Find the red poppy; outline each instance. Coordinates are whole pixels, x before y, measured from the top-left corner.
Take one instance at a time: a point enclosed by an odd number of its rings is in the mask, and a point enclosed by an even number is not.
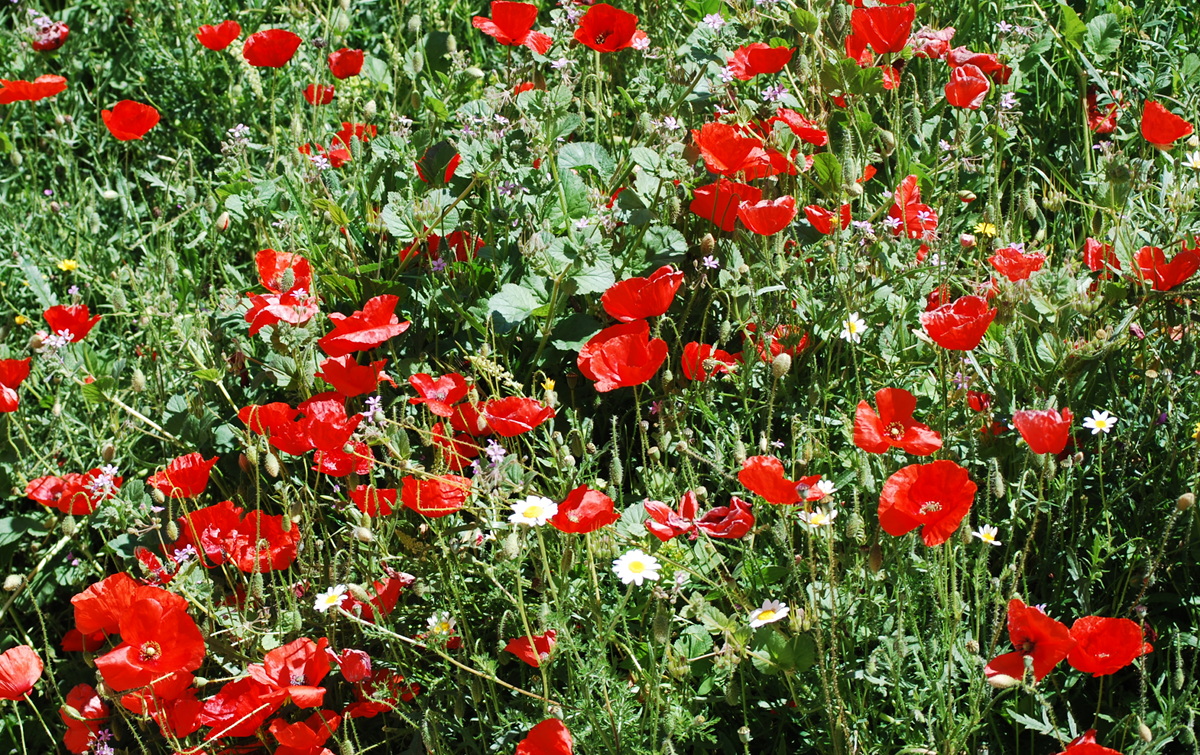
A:
[[[785,477],[783,465],[779,459],[769,456],[754,456],[746,459],[737,477],[743,486],[764,499],[769,503],[782,505],[819,500],[825,496],[817,487],[821,475],[806,476],[796,480],[790,480]]]
[[[938,460],[929,463],[908,465],[891,475],[885,483],[880,498],[878,514],[881,527],[892,536],[902,536],[921,526],[921,536],[927,546],[941,545],[953,534],[972,506],[977,488],[976,484],[970,480],[967,470],[953,461]]]
[[[453,408],[453,413],[450,418],[451,424],[457,431],[466,433],[473,437],[482,437],[491,435],[492,431],[485,418],[480,411],[481,404],[468,403],[456,404]]]
[[[779,121],[785,123],[793,133],[803,141],[816,146],[823,146],[828,143],[828,132],[817,127],[817,122],[809,120],[796,111],[782,107],[777,110],[777,114],[769,122]]]
[[[199,668],[205,656],[205,643],[199,629],[187,611],[175,605],[165,605],[154,599],[142,599],[133,602],[119,620],[119,632],[123,641],[118,647],[95,660],[96,667],[102,675],[106,685],[118,691],[164,682],[173,675],[193,671]]]
[[[739,357],[730,354],[711,345],[691,342],[685,345],[681,361],[682,372],[687,380],[705,381],[711,376],[729,373],[731,368],[737,364]],[[704,364],[711,362],[707,369]]]
[[[244,316],[245,321],[250,324],[249,335],[255,335],[264,327],[276,325],[281,322],[293,325],[302,325],[312,319],[320,310],[318,297],[309,295],[307,291],[298,287],[281,295],[274,294],[262,295],[252,293],[248,295],[251,305]]]
[[[42,660],[29,645],[20,645],[12,648],[0,654],[0,700],[18,701],[22,699],[33,687],[40,678],[44,668]]]
[[[303,97],[310,105],[317,106],[329,105],[333,101],[335,94],[335,87],[331,85],[311,84],[303,90]]]
[[[1141,132],[1146,141],[1159,148],[1168,149],[1172,148],[1177,140],[1193,133],[1193,127],[1189,122],[1169,111],[1157,101],[1147,100],[1144,105],[1141,123]]]
[[[491,400],[481,403],[479,409],[492,431],[503,437],[513,437],[529,432],[555,416],[555,410],[532,398],[518,397],[506,397],[508,398]]]
[[[168,699],[160,695],[152,688],[146,688],[125,694],[121,699],[122,706],[136,715],[150,717],[157,723],[163,736],[169,738],[180,738],[188,736],[198,730],[201,725],[199,718],[204,703],[197,699],[196,687],[188,686],[181,691]]]
[[[187,610],[188,604],[184,597],[155,586],[141,584],[124,572],[118,572],[91,585],[71,599],[76,630],[87,637],[119,634],[121,617],[129,613],[130,607],[139,600],[154,600],[167,609]]]
[[[101,115],[103,122],[113,136],[120,141],[140,140],[151,129],[159,123],[160,117],[159,113],[154,107],[131,100],[121,100],[110,110],[102,110]]]
[[[400,261],[404,261],[425,251],[429,260],[438,260],[443,259],[443,252],[450,252],[451,261],[466,262],[474,258],[477,252],[485,246],[484,240],[465,231],[455,231],[445,236],[431,233],[426,237],[423,250],[421,241],[415,240],[399,252]]]
[[[915,455],[923,456],[931,454],[942,446],[942,439],[939,433],[913,419],[913,412],[916,407],[916,398],[907,390],[895,388],[884,388],[876,393],[878,415],[865,400],[858,404],[855,417],[853,439],[856,446],[869,453],[883,453],[896,446]]]
[[[407,321],[401,322],[393,312],[400,298],[394,295],[380,295],[372,298],[364,304],[363,309],[348,316],[337,313],[329,314],[335,325],[332,331],[316,342],[329,356],[337,357],[374,348],[393,337],[404,333],[412,323]]]
[[[280,294],[299,289],[312,290],[312,278],[311,265],[306,258],[298,254],[267,249],[263,249],[256,253],[255,262],[260,284],[274,293]]]
[[[1135,261],[1141,279],[1150,281],[1155,291],[1168,291],[1178,286],[1193,276],[1200,267],[1200,252],[1196,249],[1190,249],[1184,246],[1168,264],[1161,248],[1145,246],[1136,253]]]
[[[279,68],[287,64],[295,54],[302,42],[301,37],[289,31],[281,29],[269,29],[251,34],[245,42],[242,51],[244,59],[252,66],[257,67]]]
[[[635,40],[646,38],[646,33],[637,29],[638,19],[636,15],[616,8],[605,3],[599,3],[590,7],[580,20],[574,35],[575,39],[584,45],[599,52],[614,52],[632,46]]]
[[[389,489],[377,488],[372,485],[365,485],[361,484],[349,491],[349,497],[357,509],[371,517],[390,515],[395,507],[398,493],[397,489]]]
[[[1102,111],[1098,105],[1098,91],[1093,87],[1089,87],[1086,96],[1088,127],[1095,133],[1103,135],[1112,133],[1115,129],[1117,120],[1123,106],[1128,103],[1109,102]]]
[[[781,71],[790,61],[794,52],[794,48],[784,47],[772,47],[764,43],[752,43],[752,44],[738,48],[727,61],[727,68],[734,78],[743,81],[748,81],[760,74],[772,74]]]
[[[242,30],[240,24],[233,20],[226,20],[217,25],[201,25],[196,36],[199,41],[205,48],[215,51],[220,51],[226,48],[240,35]]]
[[[769,362],[782,353],[786,353],[793,357],[798,356],[809,344],[808,334],[798,326],[787,324],[781,324],[775,327],[765,338],[765,343],[756,338],[757,328],[756,323],[748,323],[745,327],[747,333],[743,333],[743,338],[750,341],[757,349],[760,359],[765,362]]]
[[[1094,271],[1103,271],[1108,272],[1114,270],[1121,271],[1121,265],[1111,244],[1102,243],[1088,236],[1083,249],[1083,260],[1088,269]]]
[[[387,669],[378,668],[371,671],[370,677],[354,685],[354,690],[357,700],[346,707],[343,714],[348,718],[362,717],[367,718],[396,710],[399,701],[412,702],[422,689],[419,684],[406,684],[403,676]]]
[[[1096,741],[1096,729],[1090,729],[1082,735],[1076,738],[1069,743],[1065,751],[1058,755],[1123,755],[1119,751],[1099,745]]]
[[[319,156],[324,156],[329,162],[329,166],[335,169],[340,168],[352,159],[352,155],[348,148],[334,144],[330,145],[329,150],[319,144],[306,144],[297,147],[298,152],[305,155],[310,155],[315,154]]]
[[[690,532],[695,529],[694,521],[698,512],[698,501],[694,492],[688,491],[680,500],[678,513],[667,504],[659,501],[647,499],[643,502],[643,506],[650,518],[645,521],[645,528],[663,543],[679,535]]]
[[[711,537],[722,539],[739,539],[745,536],[755,524],[755,518],[752,513],[751,504],[733,495],[728,506],[715,507],[704,514],[700,519],[696,520],[696,527]]]
[[[443,141],[428,148],[420,160],[416,161],[415,167],[421,181],[438,185],[448,184],[453,178],[462,159],[461,154],[447,142]]]
[[[26,486],[26,495],[40,504],[57,509],[65,514],[76,515],[91,514],[102,501],[112,498],[119,489],[123,481],[123,477],[111,475],[98,467],[84,473],[69,473],[60,477],[44,477],[33,480]]]
[[[198,552],[200,563],[209,568],[228,563],[247,573],[286,569],[295,561],[300,535],[299,527],[294,526],[283,529],[283,515],[267,515],[256,509],[244,515],[242,507],[235,507],[231,501],[225,501],[184,515],[179,521],[180,538],[170,547],[174,551],[190,545]]]
[[[1143,641],[1143,630],[1138,624],[1128,619],[1088,616],[1077,619],[1071,626],[1070,635],[1075,644],[1067,658],[1069,664],[1077,670],[1097,677],[1112,674],[1131,664],[1136,658],[1153,651],[1152,645]]]
[[[340,143],[347,147],[349,147],[353,139],[358,139],[365,143],[377,135],[378,128],[374,125],[360,123],[342,122],[342,129],[335,133],[334,139],[334,143]]]
[[[251,664],[246,668],[250,678],[266,686],[285,693],[300,708],[311,708],[321,706],[326,690],[318,685],[328,673],[331,665],[327,651],[328,639],[323,637],[315,644],[311,639],[303,637],[268,652],[262,664]]]
[[[469,385],[460,373],[451,373],[435,379],[430,374],[418,373],[409,378],[410,384],[421,396],[409,399],[409,404],[419,404],[424,403],[433,414],[443,417],[451,417],[454,413],[453,405],[467,396]]]
[[[351,441],[335,448],[325,449],[318,449],[314,457],[314,463],[313,470],[334,477],[344,477],[350,474],[364,475],[369,473],[375,462],[371,447],[360,441]]]
[[[923,238],[928,233],[936,231],[938,224],[938,215],[931,207],[921,202],[921,196],[917,176],[909,175],[900,183],[894,195],[894,203],[889,212],[889,217],[901,222],[894,229],[895,234],[904,234],[911,239]]]
[[[689,210],[700,217],[710,220],[720,227],[723,231],[730,232],[734,230],[737,218],[737,211],[742,202],[758,202],[762,197],[762,191],[756,187],[720,178],[717,182],[696,188],[693,193],[693,198],[689,206]]]
[[[274,755],[323,755],[331,751],[323,747],[340,725],[342,717],[332,711],[322,710],[314,713],[304,720],[294,723],[289,723],[282,719],[276,719],[269,724],[268,730],[280,744],[274,751]]]
[[[364,51],[360,49],[341,48],[328,55],[327,62],[332,75],[339,80],[359,75],[364,63]]]
[[[954,107],[974,110],[980,107],[991,87],[985,74],[977,66],[966,64],[952,69],[949,81],[944,88],[945,96],[949,104]]]
[[[834,222],[839,220],[838,215],[817,205],[810,205],[803,207],[806,217],[810,224],[819,232],[826,235],[834,232]],[[842,204],[839,210],[840,218],[840,227],[843,231],[849,226],[851,219],[851,209],[849,204]]]
[[[17,389],[30,373],[30,358],[24,359],[0,359],[0,413],[16,411],[19,406],[19,397]]]
[[[299,414],[299,410],[283,402],[274,402],[264,405],[249,405],[238,410],[238,417],[251,431],[260,436],[273,434],[280,428],[293,422]]]
[[[797,213],[795,199],[789,195],[773,200],[761,200],[757,202],[744,202],[738,207],[737,216],[748,230],[757,235],[769,236],[777,233],[788,227],[795,218]]]
[[[622,387],[640,385],[650,380],[658,371],[667,356],[668,348],[666,342],[658,338],[651,339],[649,325],[644,319],[612,326],[602,330],[590,339],[579,351],[577,363],[582,373],[589,379],[595,381],[595,389],[599,392],[607,392]]]
[[[772,165],[771,157],[759,138],[746,135],[743,130],[729,124],[716,122],[704,124],[699,130],[692,130],[693,139],[709,171],[727,177],[742,176],[745,181],[774,175],[780,171]],[[761,194],[751,201],[759,201]]]
[[[350,440],[351,435],[363,419],[361,414],[348,415],[345,408],[346,397],[333,392],[327,392],[313,396],[297,406],[304,416],[300,424],[306,440],[311,448],[327,451],[340,451]]]
[[[59,714],[67,730],[64,736],[64,745],[69,752],[79,754],[86,753],[91,749],[97,735],[109,717],[111,708],[98,694],[92,686],[87,684],[79,684],[70,690],[66,696],[64,705],[59,709]]]
[[[526,636],[515,638],[509,641],[504,649],[508,652],[512,653],[529,665],[536,668],[540,666],[542,661],[548,658],[556,644],[556,630],[548,630],[540,635],[533,635],[532,640]]]
[[[975,66],[997,83],[1002,85],[1008,83],[1012,73],[1012,68],[1002,63],[995,54],[973,52],[963,45],[952,50],[946,55],[946,62],[953,68],[969,65]]]
[[[1038,252],[1023,253],[1020,249],[1013,247],[1004,247],[997,250],[988,258],[993,267],[1011,282],[1017,282],[1029,278],[1032,273],[1042,269],[1047,257],[1042,253]]]
[[[667,264],[647,277],[635,277],[613,283],[601,297],[601,304],[608,314],[621,322],[630,322],[664,314],[669,308],[684,279],[684,273]]]
[[[968,405],[973,411],[980,412],[984,412],[990,409],[992,401],[992,397],[989,393],[970,390],[967,393]]]
[[[563,532],[581,534],[593,532],[618,521],[621,516],[615,512],[614,503],[610,497],[585,485],[581,485],[571,491],[558,506],[557,514],[548,521],[554,527]]]
[[[543,721],[532,728],[527,735],[517,746],[515,755],[573,755],[573,739],[566,725],[560,719],[552,718]]]
[[[989,677],[1001,674],[1020,680],[1024,677],[1026,667],[1025,656],[1031,656],[1034,681],[1040,681],[1061,661],[1068,656],[1075,644],[1066,625],[1051,618],[1038,608],[1026,606],[1022,600],[1014,598],[1009,602],[1007,624],[1011,643],[1018,650],[993,658],[985,668],[985,674]]]
[[[1014,412],[1013,423],[1034,453],[1041,454],[1045,453],[1058,454],[1064,450],[1068,441],[1073,417],[1069,408],[1063,408],[1061,413],[1055,410],[1025,410]]]
[[[212,468],[218,460],[218,456],[206,461],[200,453],[193,453],[174,459],[167,464],[166,469],[153,475],[146,482],[170,498],[193,498],[199,496],[207,486]]]
[[[914,57],[933,59],[945,59],[950,51],[950,43],[956,31],[953,27],[942,29],[936,29],[926,26],[912,35],[909,42],[913,48]]]
[[[851,15],[851,25],[855,36],[859,37],[878,54],[896,53],[904,49],[911,35],[916,9],[915,4],[901,6],[881,6],[870,8],[855,8]]]
[[[210,741],[225,737],[246,737],[255,735],[259,727],[286,701],[286,692],[248,676],[225,684],[215,696],[204,701],[199,718],[202,725],[213,727],[207,736]]]
[[[396,387],[394,380],[383,371],[388,359],[376,360],[367,365],[359,365],[351,354],[335,358],[328,358],[320,362],[321,371],[314,375],[333,386],[338,393],[346,397],[352,397],[375,392],[380,383],[386,382]]]
[[[526,46],[540,55],[545,55],[552,44],[552,39],[548,35],[531,30],[538,16],[537,6],[529,3],[495,0],[491,5],[491,19],[476,15],[472,20],[472,25],[484,33],[496,39],[501,45],[512,46]]]
[[[980,296],[965,296],[920,314],[920,322],[931,339],[941,347],[952,350],[969,351],[977,347],[997,313],[997,308],[989,309],[987,301]]]
[[[56,95],[67,88],[67,81],[65,77],[54,75],[43,75],[30,82],[22,80],[16,80],[12,81],[0,79],[0,105],[21,101],[39,101]]]
[[[469,479],[454,475],[443,475],[419,480],[411,476],[403,477],[401,497],[404,506],[426,516],[437,518],[453,513],[461,509],[470,493],[471,483]]]
[[[69,342],[77,342],[82,341],[101,318],[101,314],[90,318],[90,311],[86,305],[55,305],[45,310],[43,316],[53,333],[59,335],[69,335]]]
[[[35,51],[53,51],[64,45],[70,33],[69,26],[64,22],[60,21],[38,26],[34,31],[34,38],[31,45]]]

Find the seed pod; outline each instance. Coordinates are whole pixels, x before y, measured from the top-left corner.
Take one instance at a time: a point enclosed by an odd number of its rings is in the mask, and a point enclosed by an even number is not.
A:
[[[1177,510],[1182,512],[1192,507],[1195,503],[1195,494],[1188,492],[1183,494],[1177,499],[1176,506]]]
[[[61,527],[63,534],[67,537],[73,537],[77,531],[77,524],[73,515],[66,515],[61,522]]]
[[[752,739],[750,728],[747,726],[742,726],[737,731],[740,742],[747,745]]]
[[[974,654],[978,654],[980,650],[980,646],[977,640],[971,639],[965,643],[965,647],[968,652]]]
[[[110,462],[114,459],[116,450],[114,445],[111,443],[107,443],[102,447],[101,454],[102,459],[107,463]]]
[[[179,536],[180,536],[179,527],[175,520],[171,520],[166,524],[165,531],[168,539],[173,541],[178,540]]]
[[[868,567],[873,573],[877,573],[881,570],[883,561],[883,556],[881,547],[878,543],[874,543],[870,549],[868,557]]]
[[[716,241],[712,233],[706,233],[702,238],[700,242],[700,253],[707,256],[711,254],[715,248]]]
[[[775,379],[781,379],[789,373],[792,365],[792,356],[786,352],[780,352],[772,361],[771,367],[773,375]]]
[[[268,453],[264,466],[268,475],[274,478],[278,477],[281,471],[279,459],[274,453]]]

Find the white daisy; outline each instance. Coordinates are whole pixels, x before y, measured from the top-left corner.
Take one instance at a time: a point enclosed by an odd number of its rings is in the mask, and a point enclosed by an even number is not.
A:
[[[1083,424],[1084,427],[1091,430],[1094,436],[1102,432],[1107,434],[1112,430],[1114,425],[1118,422],[1118,418],[1112,416],[1106,411],[1102,411],[1092,410],[1092,416],[1084,419]]]
[[[660,564],[654,556],[645,553],[638,548],[630,551],[613,561],[613,571],[621,580],[625,584],[634,583],[640,587],[645,580],[655,581],[659,579]]]
[[[856,343],[860,343],[862,335],[866,329],[866,323],[857,312],[852,312],[848,318],[842,322],[842,329],[840,337],[849,342]]]
[[[456,625],[456,621],[452,618],[448,612],[443,611],[434,614],[427,619],[427,625],[430,633],[441,635],[450,635],[454,633]]]
[[[818,508],[811,512],[803,511],[799,512],[798,516],[804,524],[813,529],[831,526],[838,513],[836,509],[824,509]]]
[[[1192,152],[1187,155],[1186,160],[1183,160],[1182,164],[1190,169],[1200,171],[1200,152]]]
[[[347,589],[346,585],[340,584],[330,587],[325,591],[317,595],[314,606],[317,611],[324,612],[331,608],[339,608],[346,597]]]
[[[836,488],[833,482],[827,479],[820,479],[813,488],[823,496],[821,497],[826,497],[830,496],[835,492]]]
[[[790,610],[788,606],[782,602],[771,600],[765,600],[761,607],[752,611],[749,616],[749,626],[752,628],[757,628],[777,621],[787,616]]]
[[[531,495],[512,505],[514,513],[510,515],[509,522],[515,524],[523,524],[533,526],[542,526],[557,514],[558,506],[554,501],[544,497]]]
[[[998,546],[1002,545],[1001,541],[996,539],[999,533],[998,527],[990,525],[982,525],[979,530],[972,531],[971,535],[978,538],[983,542],[993,546]]]

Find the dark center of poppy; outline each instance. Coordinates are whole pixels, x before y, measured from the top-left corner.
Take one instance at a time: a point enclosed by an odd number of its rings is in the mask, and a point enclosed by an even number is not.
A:
[[[611,30],[606,30],[598,33],[595,38],[595,42],[599,45],[603,45],[606,41],[613,33]]]
[[[290,679],[290,684],[294,686],[306,686],[307,684],[306,675],[301,671],[292,672]]]
[[[906,429],[902,423],[895,421],[891,423],[890,422],[885,431],[888,437],[894,440],[900,440],[905,435]]]
[[[142,644],[140,648],[140,659],[144,662],[148,662],[156,660],[160,657],[162,653],[160,645],[157,642],[149,641]]]
[[[1019,646],[1019,651],[1023,653],[1031,653],[1035,648],[1035,644],[1031,641],[1026,641]]]

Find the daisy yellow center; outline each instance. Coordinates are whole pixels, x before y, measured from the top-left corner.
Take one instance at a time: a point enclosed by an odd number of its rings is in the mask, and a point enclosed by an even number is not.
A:
[[[452,631],[452,629],[448,622],[441,622],[436,625],[435,630],[440,633],[448,633]]]
[[[530,519],[537,519],[543,514],[543,506],[536,504],[530,504],[524,508],[521,515],[525,518]]]
[[[763,622],[767,622],[773,620],[776,615],[776,611],[769,609],[767,609],[760,612],[758,616],[758,620]]]
[[[859,330],[858,322],[851,320],[847,322],[847,330],[851,333],[857,333]]]
[[[1106,429],[1108,426],[1108,421],[1105,419],[1098,419],[1094,421],[1095,427],[1101,429]]]
[[[646,569],[644,562],[640,561],[633,561],[628,564],[628,569],[631,573],[639,574],[645,571]]]

